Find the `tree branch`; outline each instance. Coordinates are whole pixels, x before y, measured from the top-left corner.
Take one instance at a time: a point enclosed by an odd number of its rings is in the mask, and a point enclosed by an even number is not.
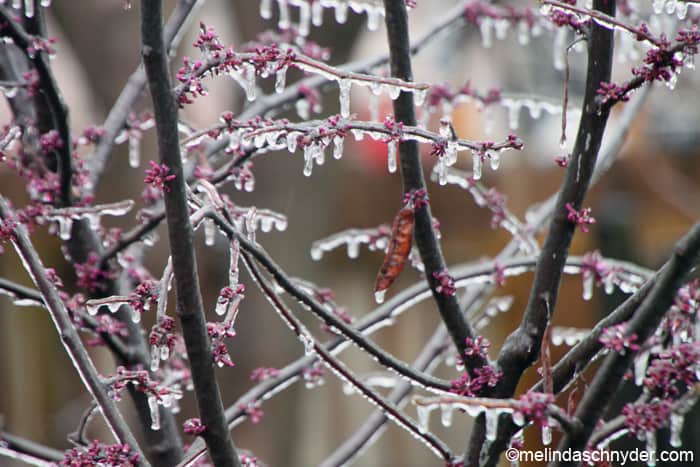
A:
[[[155,114],[159,151],[161,162],[167,165],[175,177],[164,192],[171,255],[173,260],[178,315],[182,324],[183,334],[191,367],[197,401],[202,422],[206,427],[203,436],[215,466],[240,466],[240,461],[229,435],[224,416],[224,409],[215,373],[198,278],[192,233],[186,196],[186,189],[178,136],[178,111],[170,83],[166,50],[163,39],[162,0],[149,0],[142,2],[142,54]]]
[[[129,444],[134,451],[138,453],[144,465],[149,465],[128,426],[101,381],[98,373],[84,347],[54,286],[46,275],[45,269],[36,251],[31,244],[25,227],[17,222],[4,197],[0,196],[0,218],[16,224],[13,243],[23,261],[25,268],[39,289],[66,352],[72,361],[83,383],[88,390],[99,407],[112,433],[119,442]]]
[[[441,316],[459,354],[465,361],[465,365],[469,368],[482,366],[487,363],[477,356],[468,357],[464,355],[466,339],[475,337],[461,310],[456,295],[449,296],[437,291],[439,280],[433,275],[447,270],[439,242],[434,232],[430,204],[427,203],[415,212],[414,238],[424,265],[426,277]],[[405,81],[413,81],[406,7],[404,0],[384,0],[386,23],[390,53],[391,75]],[[413,141],[400,141],[399,148],[401,173],[404,195],[414,190],[425,190],[426,186],[417,143]],[[393,103],[395,120],[411,127],[416,125],[415,111],[412,93],[402,92]]]
[[[628,322],[626,336],[636,335],[639,342],[645,342],[654,332],[672,304],[679,289],[689,272],[696,266],[700,248],[700,223],[696,223],[691,229],[675,246],[673,255],[658,277],[655,283],[635,314]],[[560,445],[560,449],[580,450],[584,447],[596,424],[614,395],[627,369],[633,360],[637,352],[632,349],[627,349],[620,353],[612,352],[607,356],[587,390],[574,416],[582,422],[584,428],[575,436],[567,436]]]

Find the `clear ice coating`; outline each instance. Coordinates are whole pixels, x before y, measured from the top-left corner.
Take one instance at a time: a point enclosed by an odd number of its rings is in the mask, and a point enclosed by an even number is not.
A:
[[[397,168],[397,144],[396,140],[392,139],[387,143],[387,156],[388,172],[392,173],[396,172]]]
[[[152,423],[150,428],[155,431],[160,430],[160,417],[157,397],[154,395],[148,395],[148,404]]]
[[[681,435],[684,423],[685,415],[677,413],[672,413],[670,419],[670,433],[671,433],[669,442],[672,447],[677,448],[681,447],[682,445]]]
[[[593,295],[594,279],[593,274],[589,273],[583,273],[582,275],[583,285],[583,289],[582,298],[587,301],[591,300]]]

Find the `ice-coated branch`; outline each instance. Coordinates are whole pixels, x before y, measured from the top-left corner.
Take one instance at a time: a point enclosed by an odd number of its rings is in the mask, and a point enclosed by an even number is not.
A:
[[[209,341],[197,272],[192,230],[187,202],[186,189],[178,136],[178,110],[170,83],[166,46],[163,37],[162,14],[162,0],[154,0],[141,3],[142,55],[155,115],[160,159],[176,178],[168,182],[171,189],[164,192],[168,230],[175,282],[177,309],[189,358],[200,416],[206,428],[203,435],[213,462],[218,466],[240,466],[240,462],[226,426],[219,387],[214,370],[212,352]]]
[[[30,35],[15,21],[12,14],[4,7],[0,5],[0,18],[4,24],[2,35],[8,37],[21,49],[38,73],[39,83],[39,88],[46,98],[50,110],[53,127],[58,133],[61,144],[56,145],[57,158],[59,162],[60,180],[60,204],[64,207],[70,206],[72,201],[72,179],[73,175],[72,158],[72,143],[69,124],[68,109],[63,100],[60,90],[49,65],[47,54],[40,48],[35,46],[35,42],[40,39]]]
[[[239,232],[225,219],[219,213],[211,213],[217,224],[231,239],[236,238],[240,243],[241,250],[250,254],[258,263],[262,265],[279,285],[286,292],[308,307],[310,311],[327,325],[334,328],[345,337],[374,357],[378,363],[390,369],[398,374],[414,380],[416,383],[438,392],[444,392],[449,391],[449,383],[445,381],[426,374],[414,371],[410,366],[400,361],[380,348],[346,323],[339,317],[329,311],[313,297],[301,288],[280,268],[263,248],[254,244]]]
[[[261,289],[266,297],[305,346],[305,353],[317,355],[319,360],[344,382],[349,384],[383,412],[387,416],[399,426],[427,445],[430,449],[447,462],[452,460],[452,454],[444,443],[432,434],[421,431],[414,421],[403,414],[399,408],[366,385],[361,382],[357,376],[312,336],[285,305],[273,288],[267,283],[248,253],[242,253],[245,263],[255,282]]]
[[[13,242],[18,254],[22,260],[26,270],[38,288],[58,333],[62,344],[78,373],[82,382],[100,408],[108,426],[118,442],[128,444],[134,451],[138,453],[144,465],[150,465],[142,453],[134,437],[115,404],[109,395],[75,329],[54,285],[46,275],[46,271],[39,257],[30,240],[25,227],[15,221],[14,216],[4,197],[0,197],[0,218],[15,223]]]
[[[446,270],[445,261],[433,227],[430,205],[427,203],[415,212],[414,240],[419,250],[425,269],[427,281],[430,285],[438,309],[445,324],[460,355],[464,355],[466,339],[475,337],[461,311],[457,296],[438,292],[439,281],[437,275]],[[412,81],[410,45],[406,10],[403,0],[385,0],[386,23],[390,54],[391,75],[406,81]],[[403,141],[399,144],[400,164],[404,195],[414,190],[426,190],[426,186],[417,143],[413,141]],[[407,126],[416,126],[416,121],[413,94],[404,92],[393,102],[395,120]],[[465,356],[465,366],[470,367],[480,367],[486,363],[480,358],[469,358]]]
[[[655,283],[628,323],[626,329],[626,336],[635,336],[639,342],[645,342],[654,332],[675,299],[676,293],[689,273],[697,264],[700,251],[700,223],[694,225],[686,235],[676,243],[673,254],[667,264],[659,274]],[[635,356],[637,350],[629,348],[622,352],[611,352],[606,358],[590,384],[576,410],[575,417],[582,422],[583,428],[577,435],[564,438],[559,448],[583,449],[597,422],[610,402],[624,375]]]
[[[31,465],[54,465],[64,459],[63,452],[54,449],[5,431],[0,431],[0,456],[5,456],[9,458],[25,462]]]
[[[88,193],[92,193],[97,187],[104,172],[116,138],[123,129],[134,105],[141,96],[146,85],[146,73],[141,63],[128,79],[127,83],[114,104],[102,126],[104,131],[94,151],[87,159],[88,171],[90,178],[86,188]],[[174,51],[180,43],[185,29],[195,14],[206,0],[179,0],[164,29],[164,40],[168,47],[169,52]]]

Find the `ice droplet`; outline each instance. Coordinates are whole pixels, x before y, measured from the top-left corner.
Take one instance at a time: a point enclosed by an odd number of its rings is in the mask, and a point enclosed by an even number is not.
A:
[[[157,346],[152,344],[151,349],[151,363],[150,368],[151,372],[154,372],[158,370],[159,366],[160,358],[160,354]]]
[[[492,442],[496,440],[498,427],[498,422],[500,411],[494,410],[485,410],[486,424],[486,441]]]
[[[286,83],[286,78],[287,66],[283,66],[283,67],[279,69],[276,73],[275,88],[276,93],[280,93],[284,92]]]
[[[386,288],[385,290],[375,291],[375,293],[374,294],[376,303],[380,304],[384,302],[385,297],[386,293]]]
[[[584,273],[583,276],[583,289],[582,298],[586,301],[590,301],[593,295],[594,278],[592,274],[588,274]]]
[[[335,16],[335,19],[338,24],[343,24],[347,21],[348,9],[348,4],[344,2],[338,2],[335,6],[334,12]]]
[[[418,421],[418,428],[421,433],[425,433],[428,429],[429,418],[430,414],[430,406],[417,405],[416,409]]]
[[[493,20],[488,17],[482,17],[479,25],[482,41],[482,46],[485,48],[491,48],[493,40],[492,37],[492,32]]]
[[[320,1],[312,2],[311,6],[312,24],[317,27],[321,26],[323,22],[323,6]]]
[[[646,450],[648,455],[648,461],[647,465],[650,467],[655,467],[656,463],[656,456],[657,444],[656,431],[649,431],[645,433],[646,446]]]
[[[351,81],[344,79],[339,80],[340,102],[340,113],[343,118],[348,118],[350,115],[350,97]]]
[[[152,421],[151,428],[152,430],[156,431],[160,429],[160,419],[158,403],[156,396],[152,395],[148,395],[148,404],[150,412],[151,420]]]
[[[396,141],[393,139],[387,143],[387,153],[388,169],[389,173],[395,173],[397,169],[397,152]]]
[[[140,138],[136,136],[129,136],[128,141],[128,161],[131,168],[137,168],[140,164]]]
[[[684,414],[672,413],[670,420],[670,429],[671,433],[670,440],[670,445],[675,448],[679,448],[682,444],[681,435],[684,423],[685,418]]]
[[[35,0],[25,0],[24,3],[25,16],[28,18],[32,18],[35,16],[34,1]]]
[[[260,14],[262,18],[267,20],[271,19],[272,15],[272,0],[261,0],[260,9]]]
[[[298,2],[299,14],[299,21],[298,32],[300,36],[304,37],[308,36],[310,29],[310,24],[311,16],[310,7],[309,3],[305,2]]]
[[[216,227],[212,219],[207,218],[203,221],[204,227],[205,246],[214,246],[215,242]]]
[[[279,16],[278,25],[279,29],[283,30],[287,30],[291,26],[289,8],[287,1],[289,0],[278,0],[279,10]]]
[[[312,260],[317,261],[321,260],[323,256],[323,251],[321,248],[317,247],[312,247],[310,253]]]
[[[551,426],[547,425],[541,427],[542,443],[545,447],[546,446],[550,445],[552,441],[552,431]]]
[[[245,63],[243,66],[243,75],[245,87],[246,98],[250,103],[256,99],[256,71],[255,66],[249,63]]]
[[[441,423],[446,427],[450,427],[452,424],[453,413],[454,409],[451,404],[440,404],[441,414]]]
[[[338,160],[342,158],[343,152],[343,150],[344,138],[343,138],[339,136],[335,136],[333,139],[334,146],[333,151],[333,155],[334,159]]]
[[[640,352],[634,362],[634,370],[635,384],[640,387],[643,383],[648,363],[649,356],[650,352],[649,350],[645,350]]]
[[[473,176],[474,180],[480,180],[482,175],[482,160],[481,155],[477,153],[473,153],[472,158],[473,169],[472,167]]]

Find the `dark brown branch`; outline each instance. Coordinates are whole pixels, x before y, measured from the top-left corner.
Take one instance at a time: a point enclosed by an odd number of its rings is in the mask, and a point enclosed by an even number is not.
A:
[[[193,241],[193,236],[186,196],[186,188],[179,143],[178,126],[178,109],[171,88],[166,48],[163,40],[162,0],[142,1],[142,54],[155,115],[160,159],[176,177],[167,186],[164,195],[177,302],[177,312],[181,323],[191,369],[201,421],[207,427],[203,434],[213,463],[217,466],[240,466],[240,461],[229,435],[224,415],[224,409],[214,369],[212,355],[200,290]]]
[[[636,335],[639,342],[645,342],[654,332],[673,303],[677,292],[688,274],[696,266],[700,248],[700,223],[697,223],[675,246],[673,255],[664,269],[659,275],[655,284],[635,314],[628,322],[626,336]],[[568,436],[562,442],[559,448],[578,450],[583,448],[608,404],[612,398],[637,352],[630,348],[621,353],[611,352],[606,358],[591,383],[577,409],[575,417],[581,421],[583,428],[576,436]]]
[[[527,305],[520,325],[506,340],[499,355],[497,363],[504,375],[491,395],[497,397],[512,397],[523,373],[538,357],[544,332],[556,305],[563,268],[566,262],[570,245],[577,225],[568,219],[567,203],[579,211],[592,177],[609,114],[609,109],[600,110],[596,104],[597,91],[601,83],[610,81],[613,57],[613,32],[596,24],[592,24],[588,41],[588,60],[585,92],[580,123],[572,155],[555,206],[548,233],[541,253]],[[465,459],[465,465],[478,465],[484,438],[480,425],[484,422],[481,416],[477,421]],[[613,17],[615,13],[615,0],[595,0],[593,7]],[[497,461],[497,455],[487,459],[486,465],[494,465]]]
[[[13,15],[4,7],[0,7],[0,19],[3,23],[2,35],[10,37],[13,41],[22,51],[37,71],[40,82],[40,90],[46,98],[53,122],[53,127],[59,134],[62,144],[57,150],[60,174],[60,192],[59,196],[61,205],[67,207],[71,205],[72,176],[73,174],[71,153],[72,149],[72,143],[69,125],[68,109],[65,104],[48,62],[47,54],[43,51],[36,51],[31,54],[28,50],[33,44],[35,37],[30,35],[13,19]]]
[[[433,227],[433,220],[429,203],[416,211],[415,216],[414,238],[425,268],[425,273],[439,311],[444,322],[460,355],[464,355],[465,339],[475,337],[462,313],[456,295],[449,296],[435,290],[440,283],[434,275],[446,270],[445,261]],[[390,55],[391,75],[405,81],[413,81],[406,6],[404,0],[384,0],[386,22]],[[400,165],[404,194],[415,190],[425,190],[426,186],[417,143],[413,141],[401,141],[399,145]],[[395,120],[409,126],[416,126],[415,108],[412,93],[402,92],[393,103]],[[470,357],[464,356],[467,367],[480,367],[486,363],[479,357]]]

